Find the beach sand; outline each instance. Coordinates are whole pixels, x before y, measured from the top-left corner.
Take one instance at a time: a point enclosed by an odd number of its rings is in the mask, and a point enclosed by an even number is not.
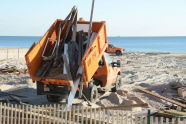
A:
[[[157,109],[164,108],[165,106],[171,104],[164,101],[149,95],[143,93],[135,90],[140,87],[150,89],[159,94],[169,98],[176,97],[178,96],[177,91],[171,87],[173,84],[183,86],[181,85],[186,85],[186,53],[155,53],[133,52],[126,52],[121,56],[117,56],[111,55],[114,61],[121,60],[121,78],[122,86],[118,92],[114,93],[108,92],[104,94],[97,103],[98,105],[105,106],[125,105],[128,104],[143,103],[145,102],[149,104],[150,108],[155,110]],[[22,74],[16,74],[0,74],[0,90],[8,90],[25,86],[35,89],[35,84],[33,84],[28,74],[20,73]],[[26,67],[24,59],[10,59],[6,60],[0,60],[0,68],[6,64],[10,65],[14,65],[19,68],[23,69],[27,68]],[[37,103],[43,103],[44,98],[46,104],[46,98],[44,97],[39,101],[35,90],[34,93],[31,93],[33,98],[37,98]],[[22,94],[30,94],[27,92],[31,92],[34,90],[28,90]],[[138,108],[133,111],[141,111],[143,108]]]

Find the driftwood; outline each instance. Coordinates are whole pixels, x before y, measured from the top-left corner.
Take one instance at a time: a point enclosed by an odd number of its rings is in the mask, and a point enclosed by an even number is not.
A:
[[[170,109],[172,110],[164,110],[164,112],[172,115],[179,116],[186,116],[186,112],[176,111],[178,110],[174,110]]]
[[[0,70],[0,74],[8,74],[6,73],[10,74],[8,73],[14,73],[18,74],[22,73],[26,73],[27,70],[25,69],[19,69],[15,66],[11,66],[7,65],[5,67],[1,67]]]
[[[139,88],[139,90],[145,93],[156,97],[162,99],[166,101],[174,104],[180,106],[184,108],[186,108],[186,105],[171,99],[165,97],[160,95],[147,90],[142,88]]]

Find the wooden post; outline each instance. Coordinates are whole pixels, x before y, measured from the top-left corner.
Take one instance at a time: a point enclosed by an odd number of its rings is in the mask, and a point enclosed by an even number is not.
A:
[[[130,116],[131,118],[131,124],[133,124],[133,116],[132,112]]]
[[[40,115],[41,111],[44,111],[40,109],[41,107],[42,106],[37,106],[36,112],[37,110],[38,112],[36,113],[39,113]],[[40,124],[40,120],[41,116],[38,116],[37,119],[37,124]]]
[[[49,117],[51,117],[52,115],[51,107],[52,107],[50,103],[49,108]],[[49,124],[51,124],[51,119],[49,118]]]
[[[123,124],[124,122],[124,111],[121,111],[121,123]]]
[[[177,123],[175,124],[180,124],[180,118],[178,116],[177,121]]]
[[[150,121],[150,112],[151,114],[150,109],[148,109],[147,120],[147,124],[151,124]]]
[[[110,123],[114,124],[114,114],[115,114],[114,110],[111,110],[112,118],[112,122]]]
[[[9,116],[10,114],[9,113],[10,111],[8,107],[7,111],[7,115],[4,115],[8,118],[6,118],[7,120],[7,124],[9,124]],[[8,102],[7,106],[9,107],[10,106]]]
[[[88,108],[86,106],[86,124],[88,123]]]
[[[60,118],[60,108],[59,104],[57,104],[56,109],[56,117],[59,118]],[[59,124],[60,120],[58,118],[57,123],[58,124]]]
[[[184,124],[186,124],[186,118],[183,118],[183,120]],[[172,124],[173,124],[173,123],[172,122]]]
[[[14,118],[15,116],[14,121],[14,122],[12,123],[17,124],[17,120],[18,118],[17,113],[19,112],[15,111],[15,113]],[[14,107],[17,108],[18,108],[18,107],[16,103]]]
[[[163,117],[160,117],[160,124],[163,124]]]
[[[158,117],[155,117],[155,124],[158,124]]]
[[[19,47],[18,49],[18,60],[19,58]]]
[[[117,110],[116,115],[116,123],[119,124],[119,112]]]
[[[135,124],[138,124],[138,118],[139,117],[135,116]]]
[[[75,106],[73,107],[72,105],[72,121],[75,122],[75,111],[76,107]]]
[[[105,113],[106,115],[105,110],[104,108],[103,111],[103,121],[107,122],[105,120]]]
[[[128,124],[128,112],[126,115],[126,124]]]
[[[77,115],[81,114],[79,113],[80,109],[80,108],[78,105],[77,111]],[[81,122],[79,120],[79,116],[77,116],[77,123]]]
[[[92,109],[91,107],[90,114],[90,124],[92,124]]]
[[[13,108],[13,104],[11,104],[10,108],[11,106],[10,117],[10,124],[13,124],[13,112],[14,114]]]
[[[37,115],[33,114],[33,122],[31,123],[35,124],[36,120],[36,116]],[[36,106],[33,106],[34,112],[36,110]]]
[[[166,118],[166,124],[169,124],[169,118]]]
[[[101,112],[101,108],[98,109],[99,113],[99,124],[101,124],[101,114],[102,116]]]
[[[2,123],[2,115],[3,117],[2,112],[2,103],[0,103],[0,123]]]
[[[65,116],[63,111],[61,111],[60,110],[61,118],[61,123],[64,123],[64,120]],[[63,104],[60,108],[62,108],[62,110],[64,110]]]
[[[21,124],[22,124],[26,123],[24,121],[24,111],[21,111]],[[22,105],[21,110],[22,110],[26,109],[24,107],[24,105]]]
[[[25,123],[26,124],[28,124],[28,105],[25,106],[26,113],[24,114],[26,114]]]
[[[18,124],[22,123],[21,122],[21,105],[19,105],[18,108],[19,109],[18,114]]]
[[[84,112],[85,111],[81,112],[81,117],[82,115],[81,120],[81,124],[84,124]],[[83,108],[84,107],[81,107],[81,111]]]
[[[175,124],[175,118],[172,118],[172,124]]]
[[[96,108],[94,108],[94,120],[97,118],[96,117]],[[94,124],[97,122],[95,121],[94,122]]]
[[[54,118],[58,117],[56,115],[57,107],[56,109],[56,104],[54,104],[53,108],[54,108],[52,112],[54,117]],[[55,119],[51,122],[55,124],[56,124],[56,119]]]
[[[7,60],[8,58],[8,47],[7,49]]]
[[[33,123],[32,119],[33,120],[32,112],[30,113],[29,124],[32,124]],[[30,111],[34,110],[33,109],[33,106],[31,104],[30,106]]]

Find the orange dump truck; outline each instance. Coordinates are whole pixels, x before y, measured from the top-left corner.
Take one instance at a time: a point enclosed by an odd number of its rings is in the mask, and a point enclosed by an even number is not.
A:
[[[77,21],[76,26],[76,33],[80,32],[84,32],[85,38],[84,40],[77,40],[83,37],[78,38],[79,35],[76,35],[75,39],[79,42],[75,42],[71,41],[67,42],[68,40],[64,41],[65,33],[68,29],[69,25],[71,24],[69,20],[66,21],[66,25],[59,31],[59,26],[61,29],[61,24],[65,24],[65,20],[61,20],[57,19],[52,25],[49,29],[40,40],[40,41],[32,45],[25,56],[27,67],[28,65],[28,71],[32,79],[32,81],[37,83],[37,95],[47,95],[47,99],[52,102],[57,102],[61,100],[61,98],[67,99],[70,93],[73,88],[78,91],[80,97],[84,96],[91,101],[95,100],[97,98],[98,86],[100,90],[104,90],[108,87],[115,91],[118,87],[117,78],[120,73],[120,61],[112,62],[109,57],[105,52],[108,45],[106,31],[106,27],[105,22],[92,22],[92,31],[89,45],[87,45],[87,39],[88,32],[87,28],[90,22],[82,21]],[[81,47],[81,52],[70,52],[73,43],[77,45],[77,47],[73,47],[72,51],[79,46]],[[59,61],[55,63],[54,61],[58,60],[54,57],[57,50],[58,50],[59,58],[58,56]],[[64,44],[68,44],[68,55],[64,52],[65,46]],[[74,84],[79,78],[77,88]],[[67,56],[66,61],[62,54]],[[61,44],[59,48],[55,44]],[[59,49],[61,47],[63,48],[61,53]],[[71,36],[73,34],[73,30],[69,35]],[[74,74],[73,69],[77,68]],[[81,69],[81,73],[77,72]],[[78,60],[81,62],[78,64]],[[53,64],[47,64],[51,62]],[[81,55],[81,57],[77,56]],[[74,65],[70,65],[74,63]]]
[[[125,50],[124,48],[120,47],[115,47],[113,44],[109,43],[107,48],[106,51],[108,53],[114,54],[113,53],[117,55],[118,56],[122,55]]]

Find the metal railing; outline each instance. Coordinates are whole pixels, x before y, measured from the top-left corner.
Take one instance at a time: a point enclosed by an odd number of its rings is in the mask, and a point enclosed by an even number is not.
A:
[[[80,106],[73,106],[71,110],[72,111],[64,111],[66,106],[57,104],[49,105],[22,105],[4,104],[0,103],[0,124],[186,124],[186,119],[182,118],[172,118],[156,117],[150,116],[152,117],[144,116],[136,116],[130,113],[127,113],[121,109],[119,110],[115,110],[99,108],[87,108]]]

